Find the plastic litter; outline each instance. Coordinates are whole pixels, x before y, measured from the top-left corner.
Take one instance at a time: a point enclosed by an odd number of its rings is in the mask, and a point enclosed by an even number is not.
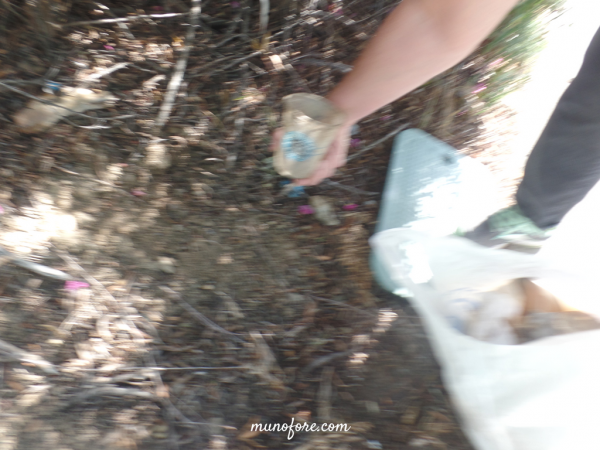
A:
[[[292,94],[283,98],[283,123],[284,133],[279,146],[275,151],[273,159],[274,167],[279,174],[286,177],[296,179],[307,178],[313,173],[329,148],[345,119],[345,114],[325,98],[312,94]]]

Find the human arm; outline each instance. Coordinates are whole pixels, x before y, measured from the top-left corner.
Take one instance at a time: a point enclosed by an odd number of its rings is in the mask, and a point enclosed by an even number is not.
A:
[[[308,185],[317,184],[334,173],[337,168],[345,164],[350,130],[353,124],[375,111],[411,91],[438,74],[458,63],[467,56],[489,35],[519,0],[404,0],[386,19],[354,64],[354,69],[328,94],[328,99],[347,113],[347,120],[321,164],[310,178],[295,181],[299,184]]]

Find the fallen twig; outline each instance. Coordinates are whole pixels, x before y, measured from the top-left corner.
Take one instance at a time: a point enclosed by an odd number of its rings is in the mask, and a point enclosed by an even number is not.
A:
[[[184,76],[190,51],[195,34],[195,29],[198,25],[201,10],[200,5],[200,0],[192,0],[192,6],[190,10],[190,23],[186,32],[184,48],[175,66],[175,70],[167,88],[164,101],[159,111],[156,122],[156,131],[159,131],[167,121],[173,107],[175,99]]]
[[[273,373],[282,373],[282,372],[276,361],[276,359],[260,332],[255,331],[250,333],[250,335],[256,347],[258,358],[259,356],[259,363],[252,366],[257,374],[272,387],[276,389],[285,389],[285,385],[281,379]]]
[[[225,370],[246,369],[249,367],[241,365],[242,366],[230,366],[218,367],[204,366],[176,367],[151,367],[153,366],[145,367],[117,367],[109,371],[141,371],[147,370],[158,371],[184,371],[199,370],[197,371],[206,370]],[[72,371],[103,372],[107,372],[108,370],[105,368],[79,368],[75,369],[68,369],[68,371]]]
[[[351,161],[359,156],[375,147],[390,138],[394,136],[401,131],[407,128],[410,124],[402,124],[397,128],[393,131],[385,135],[385,136],[364,148],[360,150],[349,156],[348,155],[347,161]]]
[[[209,48],[214,49],[218,48],[230,41],[237,38],[244,37],[244,35],[242,34],[235,34],[222,39],[222,40],[215,44],[209,45]]]
[[[351,186],[347,186],[331,180],[328,179],[324,181],[325,184],[345,190],[356,194],[368,195],[372,196],[373,195],[380,195],[380,193],[367,191],[362,190]]]
[[[269,0],[260,0],[259,24],[260,34],[263,36],[267,29],[269,18],[270,3]]]
[[[35,365],[47,373],[55,375],[59,375],[54,365],[39,356],[22,350],[15,346],[4,341],[0,340],[0,357],[5,357],[14,360]]]
[[[292,64],[305,65],[312,66],[320,66],[329,67],[333,69],[337,70],[343,73],[347,73],[353,71],[353,66],[338,62],[334,62],[307,57],[303,57],[301,56],[294,59],[289,63]]]
[[[327,364],[337,359],[343,358],[352,354],[355,350],[349,350],[347,351],[334,353],[320,357],[316,359],[308,365],[299,372],[304,376],[311,372],[317,368]]]
[[[334,368],[330,366],[326,366],[322,371],[319,389],[317,394],[318,406],[318,417],[320,421],[329,421],[331,418],[331,407],[332,385],[332,381],[334,372]]]
[[[0,247],[0,256],[7,258],[11,262],[23,268],[31,271],[43,276],[53,278],[58,280],[65,281],[73,280],[74,278],[66,273],[43,265],[27,261],[17,257],[17,256]]]
[[[119,63],[117,64],[116,64],[111,67],[107,68],[89,76],[84,80],[86,81],[93,81],[101,78],[113,72],[121,69],[126,67],[131,63]]]
[[[243,343],[244,341],[238,337],[239,334],[228,331],[218,325],[199,312],[183,299],[180,294],[170,288],[166,286],[159,286],[160,289],[167,294],[173,299],[179,302],[182,307],[195,318],[208,327],[223,334],[230,336],[238,342]]]
[[[378,317],[378,314],[367,311],[346,303],[320,297],[315,296],[309,294],[311,298],[326,303],[355,311],[369,317],[374,318]]]
[[[69,402],[68,406],[81,402],[93,397],[102,396],[120,396],[118,397],[129,396],[149,399],[152,400],[156,400],[156,397],[153,393],[133,388],[116,387],[108,386],[106,387],[101,387],[87,390],[77,395]]]
[[[136,39],[134,35],[132,34],[125,22],[118,22],[118,27],[126,34],[127,38],[131,40],[135,40]],[[107,12],[111,17],[116,18],[118,17],[106,6],[101,3],[97,2],[94,2],[99,8]]]
[[[143,15],[131,16],[120,18],[101,19],[97,20],[85,21],[80,21],[61,25],[55,24],[60,28],[66,28],[76,26],[85,25],[108,24],[113,23],[128,22],[145,19],[161,19],[182,16],[188,13],[166,13],[164,14],[157,14]]]
[[[239,58],[235,60],[229,64],[221,68],[217,69],[217,71],[223,71],[228,69],[239,63],[251,58],[259,55],[263,53],[263,51],[261,50],[252,53],[243,57]]]

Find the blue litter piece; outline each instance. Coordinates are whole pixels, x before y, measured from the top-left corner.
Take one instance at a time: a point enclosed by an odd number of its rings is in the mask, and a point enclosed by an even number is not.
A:
[[[305,196],[306,194],[303,186],[295,186],[287,195],[288,197],[293,198],[299,198]]]
[[[452,234],[458,230],[467,230],[472,228],[498,209],[497,194],[498,190],[493,176],[485,166],[471,158],[460,154],[452,147],[419,129],[409,129],[398,134],[394,141],[375,232],[401,227],[406,227],[426,232],[435,236],[444,236]],[[403,288],[391,280],[376,252],[371,252],[371,268],[378,283],[385,289],[391,292]]]
[[[49,93],[57,93],[60,91],[62,84],[60,83],[50,81],[46,81],[44,86],[43,91]]]

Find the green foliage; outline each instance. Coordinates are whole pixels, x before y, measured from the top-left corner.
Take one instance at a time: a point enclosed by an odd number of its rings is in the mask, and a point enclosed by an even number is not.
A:
[[[523,0],[518,4],[490,37],[483,43],[478,52],[479,57],[483,57],[488,64],[486,72],[478,82],[483,83],[488,87],[478,95],[488,105],[495,103],[505,95],[521,87],[528,79],[528,68],[545,44],[544,36],[546,32],[543,19],[560,12],[564,4],[564,0]]]

